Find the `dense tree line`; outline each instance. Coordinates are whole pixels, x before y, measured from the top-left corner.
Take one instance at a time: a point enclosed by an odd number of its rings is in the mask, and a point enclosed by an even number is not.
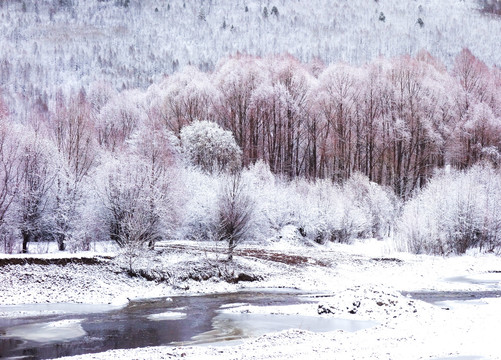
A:
[[[381,59],[362,67],[334,64],[326,67],[312,69],[291,57],[260,58],[237,56],[222,62],[213,74],[202,73],[193,68],[187,68],[149,89],[157,98],[153,109],[168,129],[177,135],[181,128],[197,120],[212,120],[233,133],[242,153],[242,165],[247,166],[261,160],[268,164],[273,172],[287,177],[326,178],[342,182],[347,180],[354,172],[360,172],[376,183],[393,188],[400,197],[407,198],[415,190],[424,185],[436,169],[448,165],[460,169],[467,168],[481,160],[487,160],[498,166],[500,152],[501,114],[499,105],[501,101],[501,72],[496,68],[489,68],[465,49],[457,57],[450,72],[425,51],[414,57],[405,57],[388,60]]]
[[[237,56],[223,60],[211,74],[189,66],[144,90],[125,90],[119,93],[107,82],[96,82],[87,90],[82,89],[66,96],[61,90],[53,103],[34,107],[21,122],[10,115],[8,106],[0,101],[0,225],[4,251],[25,250],[30,242],[46,240],[57,241],[59,249],[88,247],[91,240],[110,239],[135,254],[142,248],[153,247],[158,240],[176,237],[227,241],[230,249],[244,238],[273,237],[287,225],[294,226],[300,235],[320,243],[327,241],[347,242],[356,237],[387,237],[393,232],[401,204],[419,192],[440,169],[466,170],[479,163],[488,163],[494,169],[499,166],[501,146],[501,72],[484,64],[465,49],[457,57],[450,72],[428,53],[391,59],[381,59],[360,67],[339,64],[311,66],[289,56],[265,58]],[[460,250],[480,244],[498,244],[488,235],[489,240],[467,242]],[[405,203],[407,208],[418,200]],[[497,226],[491,232],[498,236]]]

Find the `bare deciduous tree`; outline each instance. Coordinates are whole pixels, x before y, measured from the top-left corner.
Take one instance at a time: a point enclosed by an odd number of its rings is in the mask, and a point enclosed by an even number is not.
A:
[[[4,251],[8,252],[12,252],[14,247],[15,239],[13,232],[13,227],[6,221],[10,209],[17,196],[18,196],[23,178],[23,173],[21,170],[21,146],[18,137],[12,134],[12,124],[8,123],[6,119],[0,119],[0,234],[4,247]]]
[[[56,200],[56,234],[59,250],[65,250],[65,242],[73,226],[72,221],[76,220],[78,204],[82,198],[82,185],[90,170],[95,165],[96,148],[94,128],[91,117],[90,106],[86,100],[84,92],[80,92],[76,97],[72,99],[66,104],[62,96],[58,97],[56,113],[51,122],[53,136],[61,162],[60,173],[56,183],[57,187]]]
[[[218,220],[217,237],[219,241],[225,241],[228,245],[228,260],[231,261],[233,257],[233,252],[237,245],[246,239],[250,237],[251,228],[253,219],[254,203],[247,191],[240,174],[234,174],[227,178],[219,196],[218,203]]]
[[[23,149],[23,155],[21,168],[23,180],[21,193],[19,197],[20,203],[19,202],[20,220],[19,226],[22,237],[22,252],[26,254],[28,242],[40,240],[48,222],[43,216],[47,216],[46,211],[48,200],[47,195],[54,183],[56,175],[55,170],[51,165],[49,158],[51,149],[48,143],[39,138],[37,134],[35,134],[26,139]]]

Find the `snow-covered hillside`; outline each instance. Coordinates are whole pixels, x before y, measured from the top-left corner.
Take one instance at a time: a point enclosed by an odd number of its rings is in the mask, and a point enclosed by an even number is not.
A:
[[[392,57],[404,54],[415,54],[423,48],[449,66],[462,48],[469,48],[476,56],[489,65],[500,65],[499,39],[494,35],[501,32],[501,18],[480,11],[481,5],[475,0],[349,0],[276,1],[250,0],[245,1],[211,0],[186,1],[180,0],[112,1],[84,0],[0,1],[0,87],[16,112],[21,116],[28,103],[40,98],[53,98],[58,88],[67,89],[84,87],[96,80],[106,80],[118,88],[145,87],[162,75],[188,64],[212,70],[220,59],[238,52],[260,56],[289,53],[305,63],[317,59],[327,63],[343,61],[353,64],[362,64],[380,56]]]

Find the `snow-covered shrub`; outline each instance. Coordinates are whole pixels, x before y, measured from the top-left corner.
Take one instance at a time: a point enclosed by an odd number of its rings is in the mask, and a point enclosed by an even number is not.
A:
[[[13,226],[12,226],[7,223],[0,224],[0,252],[7,254],[11,254],[20,252],[21,247],[18,241],[19,235],[17,229]]]
[[[258,163],[245,172],[253,188],[253,193],[256,199],[256,222],[260,228],[260,233],[267,234],[268,238],[279,237],[282,229],[287,226],[294,226],[303,237],[318,243],[337,242],[348,243],[356,237],[386,237],[392,228],[397,208],[395,197],[391,192],[372,182],[360,175],[356,175],[342,186],[327,180],[310,181],[303,179],[297,179],[293,181],[285,180],[273,176],[265,163]]]
[[[275,175],[270,170],[269,165],[259,160],[247,170],[243,171],[242,175],[253,197],[255,203],[254,218],[254,240],[259,242],[271,239],[280,239],[282,229],[286,227],[293,227],[299,230],[303,223],[301,219],[303,210],[302,209],[305,205],[303,195],[298,193],[295,188],[295,183]]]
[[[301,205],[302,207],[300,196],[295,192],[290,183],[284,180],[278,180],[274,186],[272,183],[268,189],[262,189],[261,201],[260,208],[269,228],[277,232],[287,225],[293,225],[299,228],[302,224],[301,219]]]
[[[334,239],[336,231],[339,229],[339,221],[342,210],[338,201],[340,198],[340,188],[329,181],[320,180],[314,183],[310,183],[303,180],[294,182],[291,186],[293,191],[299,196],[299,200],[303,200],[303,205],[297,208],[300,212],[298,226],[303,235],[309,239],[318,243],[322,244]]]
[[[292,220],[296,218],[293,210],[298,203],[295,195],[285,189],[284,183],[276,176],[271,171],[269,165],[260,160],[258,161],[242,172],[242,177],[249,191],[252,195],[254,200],[253,230],[253,240],[257,242],[263,242],[278,236],[282,228],[287,225],[294,224],[296,227],[296,221]]]
[[[329,242],[349,243],[355,238],[363,235],[367,220],[364,213],[351,200],[348,194],[343,187],[326,180],[319,180],[308,185],[309,193],[306,197],[308,206],[304,207],[301,215],[302,225],[306,236],[312,240],[321,244]]]
[[[67,242],[67,248],[70,252],[77,251],[90,251],[93,247],[95,250],[97,244],[111,243],[109,235],[107,219],[107,214],[103,206],[103,202],[102,191],[97,188],[96,177],[92,177],[91,181],[84,183],[83,188],[86,195],[83,202],[80,203],[78,209],[78,219]],[[111,244],[110,247],[117,249],[116,244]]]
[[[294,208],[288,210],[295,216],[289,217],[290,223],[295,224],[306,237],[318,243],[335,242],[348,243],[358,237],[376,237],[380,238],[388,236],[393,225],[393,221],[396,210],[394,195],[380,186],[371,182],[364,176],[356,174],[342,186],[327,180],[318,180],[314,182],[299,180],[289,183],[289,204],[291,198],[295,198]]]
[[[226,241],[230,257],[234,248],[242,241],[253,239],[258,235],[256,223],[254,219],[254,198],[250,195],[254,188],[248,182],[248,177],[240,174],[223,175],[207,174],[197,169],[185,169],[183,175],[186,192],[186,203],[184,208],[183,223],[179,231],[179,237],[195,240],[206,241]]]
[[[186,159],[190,164],[199,168],[206,172],[211,173],[225,171],[232,171],[238,169],[241,163],[241,151],[230,131],[223,130],[220,126],[213,122],[205,121],[197,121],[187,126],[183,127],[180,134],[183,153]]]
[[[501,210],[498,206],[501,202],[501,177],[498,170],[487,167],[477,166],[466,171],[451,172],[442,174],[433,179],[417,196],[405,204],[402,215],[399,220],[396,237],[397,244],[400,248],[415,253],[446,254],[461,254],[474,247],[489,251],[497,250],[501,244]]]
[[[357,208],[363,215],[365,219],[363,233],[364,237],[375,237],[379,239],[389,236],[394,226],[395,216],[398,210],[398,200],[393,192],[390,190],[370,181],[368,177],[360,173],[355,173],[343,186],[344,192],[348,198],[347,203],[351,204]]]
[[[179,237],[185,239],[206,241],[215,239],[217,219],[217,190],[220,188],[221,178],[204,173],[197,169],[185,169],[182,174],[182,178],[184,182],[186,202],[184,207],[183,222],[178,233]]]

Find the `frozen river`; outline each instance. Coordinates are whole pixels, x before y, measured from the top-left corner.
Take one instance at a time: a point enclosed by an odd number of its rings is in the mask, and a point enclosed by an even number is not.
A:
[[[37,305],[25,305],[27,313],[37,307],[37,311],[47,314],[20,318],[0,319],[0,353],[2,357],[23,358],[49,358],[99,352],[111,349],[121,349],[163,345],[205,344],[209,343],[228,344],[248,337],[257,336],[270,332],[294,328],[323,332],[337,330],[354,331],[377,325],[373,322],[339,319],[329,317],[294,315],[274,315],[239,313],[228,313],[221,310],[246,304],[260,306],[292,305],[311,301],[309,297],[296,292],[276,291],[253,291],[197,296],[182,296],[140,301],[131,301],[125,308],[109,310],[84,306],[65,304]],[[11,307],[19,312],[22,306]],[[5,305],[1,310],[5,312],[9,308]]]

